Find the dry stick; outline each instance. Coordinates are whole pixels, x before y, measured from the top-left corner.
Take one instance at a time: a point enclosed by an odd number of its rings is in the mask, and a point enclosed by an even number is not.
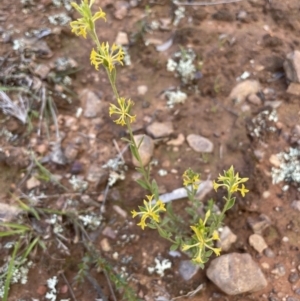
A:
[[[46,103],[46,95],[45,88],[43,85],[41,93],[42,95],[41,99],[42,103],[40,110],[39,123],[39,125],[37,135],[40,136],[41,134],[41,130],[43,118],[43,113],[45,109]]]
[[[74,293],[72,288],[68,281],[63,272],[62,271],[61,275],[65,282],[69,290],[71,295],[74,300],[74,301],[78,301],[77,300]]]
[[[210,2],[191,3],[187,2],[182,2],[182,3],[175,1],[174,4],[178,6],[182,5],[187,6],[210,6],[223,4],[227,4],[239,2],[243,1],[245,0],[229,0],[227,1]]]
[[[106,271],[105,270],[103,271],[107,281],[110,291],[114,300],[115,301],[117,301],[115,294],[112,287],[111,282],[108,275]]]
[[[96,279],[90,275],[89,274],[86,276],[88,280],[92,285],[97,292],[100,298],[104,301],[108,301],[108,299],[104,294]]]

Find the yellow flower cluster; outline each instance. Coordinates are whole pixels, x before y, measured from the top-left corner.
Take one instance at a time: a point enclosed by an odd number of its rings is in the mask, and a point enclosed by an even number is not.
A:
[[[96,70],[100,69],[99,68],[99,65],[103,64],[105,66],[104,67],[108,68],[111,73],[116,63],[121,63],[119,64],[123,65],[124,53],[123,48],[114,44],[113,44],[111,48],[107,42],[106,43],[102,43],[100,49],[99,48],[97,52],[93,48],[90,56],[91,64],[94,65]]]
[[[150,196],[146,195],[148,201],[144,200],[144,206],[145,207],[139,206],[140,212],[136,212],[135,210],[131,211],[133,218],[137,216],[137,215],[141,215],[141,219],[140,223],[136,224],[139,226],[144,230],[146,226],[146,219],[148,218],[158,223],[160,222],[160,218],[159,213],[165,211],[166,211],[165,204],[160,200],[156,201],[156,202],[153,206],[152,203],[153,195]]]
[[[96,20],[101,18],[105,20],[106,20],[106,16],[105,12],[103,12],[101,8],[98,9],[100,10],[93,15],[92,16],[91,9],[92,4],[93,6],[94,0],[90,0],[90,4],[88,0],[83,0],[79,6],[77,3],[73,2],[71,4],[79,13],[79,14],[83,17],[76,20],[77,21],[70,22],[70,26],[71,26],[73,32],[77,35],[86,38],[87,34],[87,32],[89,32],[93,34],[94,28],[94,24]]]
[[[184,251],[188,250],[192,248],[197,248],[196,255],[195,254],[192,260],[196,263],[201,264],[205,263],[205,259],[204,261],[206,249],[210,249],[211,250],[218,256],[220,255],[221,249],[212,247],[212,245],[214,240],[219,240],[219,236],[217,231],[214,231],[211,237],[208,237],[208,233],[207,233],[209,229],[205,226],[209,217],[211,213],[209,209],[206,213],[204,221],[200,219],[198,224],[190,227],[194,231],[193,240],[196,243],[188,244],[184,244],[182,247],[182,251]]]
[[[224,175],[223,177],[220,173],[217,180],[219,183],[213,182],[213,186],[216,191],[220,187],[225,187],[229,193],[240,192],[243,197],[244,197],[247,192],[249,192],[249,190],[245,188],[244,182],[248,181],[248,178],[240,178],[238,173],[236,173],[235,175],[233,166],[232,165],[228,171],[224,171]]]
[[[200,176],[199,174],[194,172],[191,168],[188,168],[184,173],[182,177],[183,177],[183,184],[186,188],[187,187],[191,185],[194,190],[198,190],[198,189],[200,182]]]
[[[126,125],[126,123],[127,119],[128,119],[130,123],[134,122],[136,117],[135,115],[130,115],[131,107],[135,104],[130,99],[126,100],[125,98],[121,97],[117,100],[119,107],[113,104],[110,104],[109,110],[109,114],[110,116],[114,114],[121,116],[113,122],[117,123],[115,124],[120,124],[121,126]]]

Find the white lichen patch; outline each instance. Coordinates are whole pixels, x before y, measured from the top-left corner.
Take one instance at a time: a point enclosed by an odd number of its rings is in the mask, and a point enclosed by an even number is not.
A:
[[[101,167],[108,169],[109,169],[109,175],[108,184],[109,186],[113,186],[118,180],[124,180],[125,178],[125,172],[127,169],[127,165],[126,167],[125,162],[118,157],[115,157],[117,158],[107,160],[109,161]]]
[[[27,283],[28,279],[28,273],[33,264],[31,261],[28,261],[20,258],[16,258],[14,264],[13,270],[12,271],[11,284],[15,284],[18,283],[23,284],[23,285]],[[6,278],[6,277],[8,270],[9,263],[9,259],[1,268],[0,266],[0,298],[3,298],[4,293],[4,289]]]
[[[49,291],[46,293],[45,298],[50,300],[51,301],[56,301],[57,295],[56,295],[57,293],[56,286],[58,282],[57,276],[53,276],[55,277],[50,278],[47,280],[47,284]]]
[[[154,271],[155,272],[162,277],[164,274],[165,270],[170,269],[172,265],[172,263],[167,259],[162,259],[161,261],[157,258],[154,259],[156,264],[155,267],[148,267],[148,271],[151,275]]]
[[[73,175],[69,181],[69,183],[72,185],[72,189],[75,191],[83,192],[84,191],[88,188],[88,182],[87,182],[82,179],[83,178],[77,177]]]
[[[184,103],[187,98],[187,94],[179,90],[175,91],[166,91],[164,94],[167,99],[167,105],[169,108],[173,108],[175,104]]]
[[[93,230],[97,229],[100,225],[102,220],[102,217],[99,215],[94,214],[96,213],[88,213],[90,214],[83,215],[79,215],[78,218],[82,221],[84,226],[91,230]]]
[[[279,158],[280,164],[278,168],[273,167],[272,170],[272,176],[273,184],[276,184],[283,181],[288,182],[292,182],[299,183],[300,185],[300,150],[296,148],[290,148],[288,152],[282,152],[278,154],[277,155],[278,160]]]
[[[71,18],[64,13],[58,13],[60,14],[51,15],[53,16],[48,16],[48,19],[51,24],[56,25],[63,25],[61,26],[65,25],[69,24],[69,23],[71,20]]]
[[[176,76],[179,76],[183,84],[188,84],[193,80],[195,79],[196,69],[194,62],[196,58],[196,55],[194,51],[190,48],[186,49],[182,49],[181,51],[177,52],[173,55],[173,58],[169,58],[167,64],[167,71],[172,72],[176,72]]]

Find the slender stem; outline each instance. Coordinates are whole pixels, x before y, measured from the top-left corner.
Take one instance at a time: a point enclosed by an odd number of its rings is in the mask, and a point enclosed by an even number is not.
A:
[[[139,152],[138,147],[134,138],[133,135],[132,129],[129,121],[127,117],[127,119],[126,122],[131,142],[133,147],[136,151],[137,158],[136,158],[139,164],[140,169],[145,182],[146,182],[146,184],[151,193],[153,194],[153,191],[151,190],[152,186],[147,172],[145,169],[145,168],[142,163],[141,157]]]
[[[162,237],[164,238],[175,244],[178,243],[176,241],[169,237]],[[161,231],[163,231],[159,224],[155,222],[155,225],[157,228],[158,229]]]

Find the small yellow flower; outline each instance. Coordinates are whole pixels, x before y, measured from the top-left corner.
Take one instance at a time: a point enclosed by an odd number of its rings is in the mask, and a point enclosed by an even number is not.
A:
[[[224,171],[224,175],[219,175],[218,179],[217,179],[219,183],[213,182],[213,188],[217,191],[218,188],[222,186],[226,188],[228,192],[233,193],[239,191],[240,191],[243,197],[244,197],[247,192],[249,192],[242,183],[244,183],[249,180],[247,179],[249,178],[241,178],[239,177],[239,173],[234,173],[234,169],[232,165],[227,171]]]
[[[183,244],[182,249],[184,251],[188,250],[192,248],[197,248],[197,250],[192,260],[196,263],[200,263],[201,264],[205,263],[205,261],[206,256],[205,255],[206,249],[212,250],[218,257],[220,254],[221,249],[212,247],[213,241],[215,240],[219,240],[219,236],[217,231],[212,232],[214,233],[209,238],[209,227],[205,226],[211,213],[209,209],[206,213],[204,221],[200,219],[198,224],[190,227],[194,231],[193,240],[196,243],[188,244]]]
[[[118,101],[119,107],[113,104],[110,104],[109,110],[109,114],[110,116],[114,114],[119,115],[121,116],[113,122],[117,123],[115,124],[126,125],[126,119],[129,119],[130,124],[131,123],[135,121],[136,116],[134,115],[130,115],[131,107],[135,104],[130,99],[126,100],[127,99],[120,97],[122,98],[118,98]]]
[[[87,0],[83,0],[79,6],[77,3],[73,2],[71,4],[78,12],[80,14],[82,18],[78,18],[77,20],[70,22],[70,26],[71,26],[73,32],[77,35],[86,38],[87,34],[87,32],[93,32],[94,30],[94,25],[96,20],[101,18],[105,20],[106,20],[106,16],[105,11],[104,13],[100,7],[99,11],[92,15],[91,8],[94,2],[94,0],[89,1]]]
[[[122,47],[118,46],[114,43],[110,49],[108,42],[101,44],[101,48],[96,51],[93,49],[90,56],[91,64],[95,66],[96,70],[98,70],[100,64],[103,64],[106,69],[107,67],[110,72],[115,68],[115,64],[118,63],[122,65],[123,65],[124,53]]]
[[[135,210],[131,211],[133,218],[137,216],[137,215],[141,215],[141,219],[140,223],[136,224],[139,226],[144,230],[147,224],[146,223],[146,219],[149,218],[153,220],[158,223],[159,223],[160,219],[159,214],[161,212],[166,211],[165,206],[165,204],[160,200],[158,200],[153,206],[152,204],[152,200],[154,196],[155,195],[150,196],[146,195],[148,201],[144,200],[144,207],[140,206],[139,205],[140,212],[136,212]]]
[[[188,168],[184,173],[182,177],[183,177],[183,184],[186,188],[187,187],[191,185],[194,190],[197,190],[199,186],[200,182],[200,176],[199,174],[194,172],[191,168]]]

